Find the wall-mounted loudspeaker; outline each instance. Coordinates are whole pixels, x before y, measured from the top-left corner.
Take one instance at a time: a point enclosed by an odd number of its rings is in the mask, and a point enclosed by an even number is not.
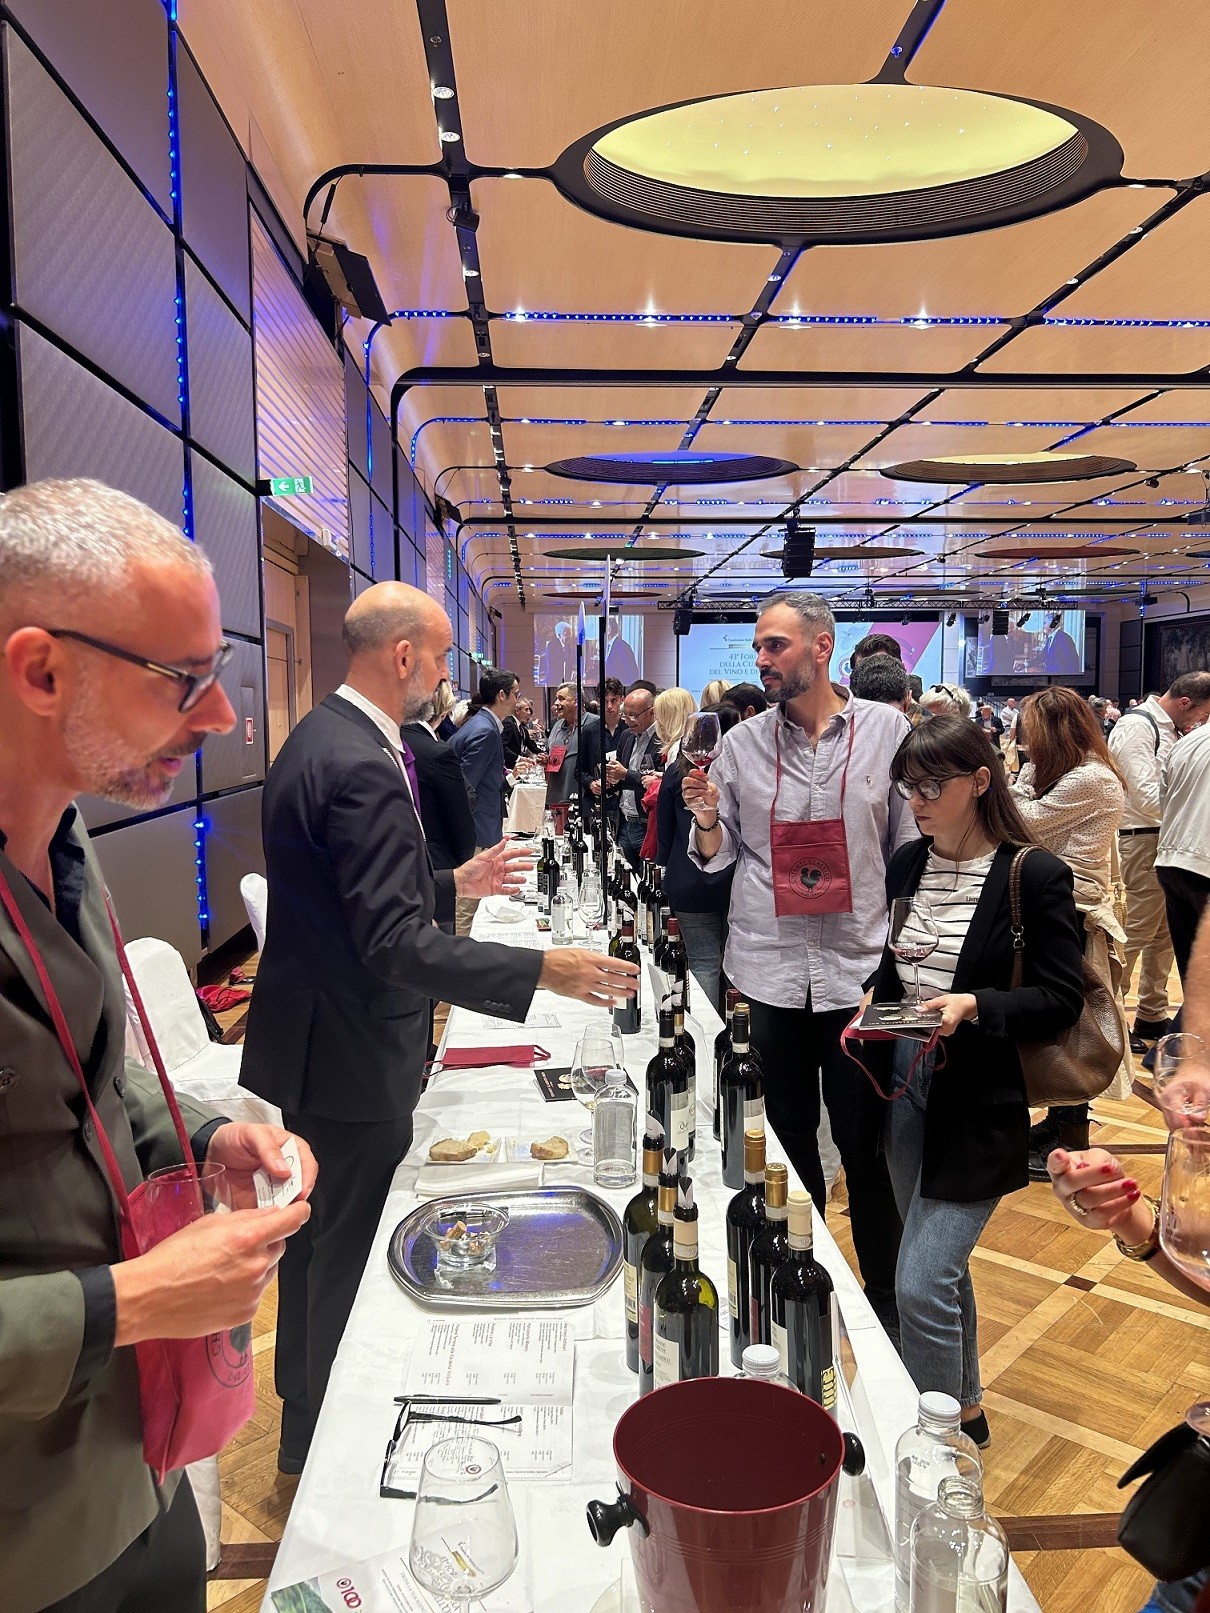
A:
[[[796,520],[787,521],[781,565],[783,576],[789,579],[810,577],[814,566],[816,537],[815,528],[802,528]]]
[[[683,605],[678,605],[675,610],[673,618],[673,631],[675,636],[681,637],[689,634],[693,620],[693,615],[691,607]]]
[[[993,637],[1004,637],[1009,635],[1009,612],[1007,608],[997,608],[992,611],[992,618],[991,631]]]

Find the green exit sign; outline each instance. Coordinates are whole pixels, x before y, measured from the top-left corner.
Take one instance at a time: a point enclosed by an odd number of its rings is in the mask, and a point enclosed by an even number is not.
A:
[[[270,496],[284,498],[294,496],[310,496],[313,492],[313,479],[310,475],[296,476],[274,477],[264,484]]]

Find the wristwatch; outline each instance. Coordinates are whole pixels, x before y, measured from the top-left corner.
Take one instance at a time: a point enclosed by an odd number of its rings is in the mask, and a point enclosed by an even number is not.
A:
[[[1129,1259],[1142,1262],[1150,1261],[1159,1250],[1159,1207],[1157,1202],[1147,1194],[1142,1196],[1151,1209],[1153,1218],[1150,1233],[1141,1243],[1128,1244],[1115,1232],[1114,1240],[1120,1253]]]

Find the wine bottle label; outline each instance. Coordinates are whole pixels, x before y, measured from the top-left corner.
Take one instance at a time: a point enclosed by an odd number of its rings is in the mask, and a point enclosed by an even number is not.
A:
[[[821,1376],[822,1405],[827,1410],[832,1410],[836,1403],[836,1385],[835,1368],[830,1365],[823,1369]]]
[[[737,1263],[734,1258],[728,1258],[728,1300],[730,1313],[734,1317],[738,1317],[738,1276]]]
[[[624,1276],[625,1310],[627,1322],[632,1325],[637,1325],[638,1319],[637,1271],[634,1265],[629,1262],[624,1262]]]
[[[670,1107],[669,1146],[679,1152],[684,1152],[688,1146],[690,1127],[689,1100],[687,1092],[674,1092],[671,1096]]]
[[[640,1304],[639,1311],[639,1349],[640,1361],[645,1364],[650,1364],[652,1352],[653,1320],[653,1308],[651,1303]]]
[[[785,1327],[775,1322],[771,1322],[771,1345],[778,1350],[780,1365],[780,1370],[783,1376],[789,1378],[787,1332]]]
[[[690,1131],[695,1130],[696,1104],[696,1076],[692,1073],[689,1078],[687,1101],[690,1120]]]
[[[763,1097],[755,1099],[744,1099],[744,1130],[765,1130],[765,1113]]]
[[[680,1380],[680,1349],[679,1342],[661,1337],[658,1332],[653,1335],[654,1388],[659,1388]]]

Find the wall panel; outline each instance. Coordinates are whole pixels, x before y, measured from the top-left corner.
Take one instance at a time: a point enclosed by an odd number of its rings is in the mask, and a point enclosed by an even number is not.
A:
[[[239,887],[240,880],[249,872],[265,873],[261,831],[262,789],[258,786],[205,802],[203,812],[209,826],[206,837],[207,890],[211,949],[220,946],[249,922]]]
[[[202,955],[194,861],[194,811],[192,807],[156,818],[145,819],[95,837],[93,844],[104,876],[110,890],[123,936],[127,941],[146,936],[159,937],[177,948],[191,968]]]
[[[367,473],[367,393],[362,372],[352,354],[345,348],[343,354],[343,368],[347,423],[348,459],[364,478]]]
[[[246,322],[250,319],[250,277],[246,161],[187,50],[177,50],[182,180],[182,223],[186,241]]]
[[[253,358],[251,337],[196,265],[187,258],[185,271],[191,436],[230,469],[252,482],[256,474],[256,435],[253,399]]]
[[[193,459],[194,535],[214,566],[224,629],[254,637],[261,636],[260,571],[260,542],[255,498],[246,489],[198,454]]]
[[[261,645],[235,641],[234,656],[222,675],[222,684],[235,711],[236,725],[227,735],[210,735],[202,751],[202,786],[205,794],[263,780],[265,769],[264,706],[264,653]],[[248,737],[249,721],[251,725],[251,741]]]
[[[178,438],[29,327],[18,324],[18,351],[27,479],[85,476],[95,477],[142,499],[178,526],[182,520],[183,452]]]
[[[180,423],[175,314],[175,259],[171,231],[97,136],[18,37],[7,30],[7,52],[14,279],[17,305],[176,425]]]
[[[348,485],[349,515],[351,544],[350,555],[353,566],[367,576],[371,574],[370,555],[370,493],[365,483],[354,470],[350,470]]]
[[[393,484],[393,463],[392,444],[389,426],[377,404],[373,402],[371,420],[371,442],[373,454],[372,477],[373,490],[389,507],[392,503],[394,495]]]
[[[376,495],[372,495],[370,502],[372,549],[372,573],[376,581],[390,580],[396,577],[394,525],[389,509]]]

